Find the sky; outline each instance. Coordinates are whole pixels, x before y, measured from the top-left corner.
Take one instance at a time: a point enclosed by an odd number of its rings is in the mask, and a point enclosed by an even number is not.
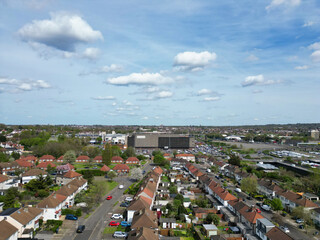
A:
[[[78,124],[127,125],[208,125],[212,126],[302,123],[318,123],[320,118],[320,0],[207,0],[147,0],[94,0],[90,1],[60,0],[0,0],[0,123],[9,124]]]

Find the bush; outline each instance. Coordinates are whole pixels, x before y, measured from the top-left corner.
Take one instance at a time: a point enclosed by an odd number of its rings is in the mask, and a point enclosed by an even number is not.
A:
[[[57,228],[59,228],[63,223],[63,221],[59,220],[47,220],[46,225],[46,229],[47,229],[53,232],[56,232]]]
[[[69,208],[65,209],[62,209],[62,213],[60,214],[65,215],[70,214],[75,215],[75,211],[71,209],[67,209]]]
[[[41,198],[48,197],[49,196],[49,192],[43,189],[42,189],[37,192],[37,196]]]
[[[82,210],[79,208],[78,208],[75,213],[75,214],[77,217],[81,217],[82,215]]]
[[[105,172],[101,171],[98,169],[88,170],[84,169],[82,170],[77,170],[76,172],[81,174],[84,175],[85,175],[85,172],[89,173],[88,172],[94,176],[104,176],[105,174]]]

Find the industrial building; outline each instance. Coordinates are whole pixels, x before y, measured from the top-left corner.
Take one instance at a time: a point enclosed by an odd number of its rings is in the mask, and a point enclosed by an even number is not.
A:
[[[195,141],[194,137],[190,137],[189,135],[183,134],[174,134],[155,132],[146,132],[144,133],[135,133],[129,136],[128,137],[128,145],[137,149],[166,149],[164,150],[171,149],[187,149],[194,148],[195,146]]]

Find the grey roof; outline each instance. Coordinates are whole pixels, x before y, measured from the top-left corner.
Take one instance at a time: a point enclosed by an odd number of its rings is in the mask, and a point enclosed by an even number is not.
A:
[[[208,230],[218,230],[218,228],[213,224],[202,224],[205,229]]]
[[[261,218],[263,219],[256,219],[259,221],[267,227],[275,227],[275,225],[267,219],[265,218]]]
[[[5,210],[0,213],[0,216],[9,216],[18,210],[20,208],[9,208]]]

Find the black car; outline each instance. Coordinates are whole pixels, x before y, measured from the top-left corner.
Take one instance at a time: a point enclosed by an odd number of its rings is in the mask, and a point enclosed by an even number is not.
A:
[[[304,225],[299,225],[299,229],[304,229]]]
[[[85,225],[79,225],[76,231],[78,233],[82,233],[84,230],[85,229]]]
[[[120,204],[120,207],[128,207],[130,203],[128,202],[124,202]]]

